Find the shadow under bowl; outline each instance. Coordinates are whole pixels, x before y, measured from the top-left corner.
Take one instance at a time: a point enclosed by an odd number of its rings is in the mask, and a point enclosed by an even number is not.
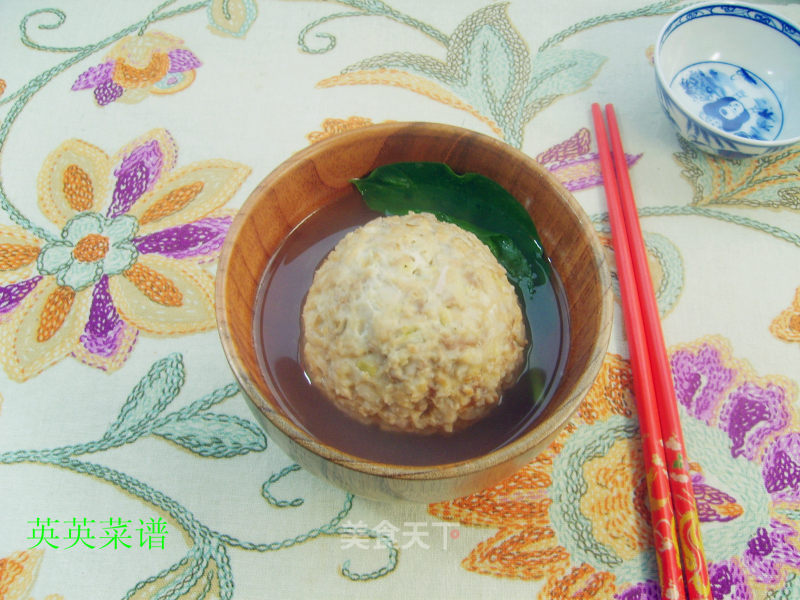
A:
[[[216,309],[218,328],[226,357],[256,417],[271,439],[302,467],[333,484],[355,494],[373,499],[430,502],[450,499],[479,491],[514,473],[547,447],[567,422],[591,386],[602,365],[609,342],[613,307],[611,280],[605,254],[589,218],[568,191],[541,166],[525,154],[496,139],[458,127],[432,123],[386,123],[343,133],[315,144],[293,155],[264,179],[251,194],[235,218],[222,249],[216,280]],[[270,260],[293,229],[315,211],[353,193],[352,178],[365,176],[378,166],[405,161],[430,161],[447,163],[456,173],[477,172],[501,184],[526,208],[536,224],[543,246],[563,284],[570,339],[562,375],[548,403],[525,432],[498,449],[460,462],[421,466],[382,463],[354,456],[321,441],[299,426],[283,408],[260,366],[254,327],[258,305],[259,287]],[[292,398],[282,398],[283,402],[291,406]]]

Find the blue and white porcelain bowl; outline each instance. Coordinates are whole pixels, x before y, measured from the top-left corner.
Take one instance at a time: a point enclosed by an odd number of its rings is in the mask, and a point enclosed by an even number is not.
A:
[[[736,2],[710,2],[691,6],[675,14],[659,32],[654,54],[658,96],[664,110],[681,135],[706,152],[728,158],[744,158],[782,151],[800,142],[800,28],[783,17],[762,7]]]

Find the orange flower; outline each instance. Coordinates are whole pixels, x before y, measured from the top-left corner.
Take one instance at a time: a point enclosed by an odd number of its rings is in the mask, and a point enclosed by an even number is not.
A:
[[[95,99],[101,107],[117,100],[129,103],[139,102],[151,94],[169,94],[185,89],[194,81],[196,69],[202,65],[195,55],[185,47],[180,39],[162,32],[153,31],[138,35],[128,35],[115,44],[106,56],[106,61],[89,69],[81,74],[72,86],[72,90],[94,89]]]
[[[154,130],[127,145],[114,157],[81,140],[66,141],[48,157],[39,174],[38,191],[40,209],[62,233],[45,241],[17,227],[0,225],[0,361],[11,379],[24,381],[70,354],[104,371],[117,369],[124,363],[141,332],[159,335],[180,335],[214,328],[213,277],[201,264],[215,259],[233,216],[221,210],[249,173],[249,168],[219,158],[175,169],[177,147],[166,130]]]
[[[15,552],[6,557],[0,559],[0,600],[31,600],[30,593],[36,580],[44,552],[40,550],[26,550]],[[51,594],[46,596],[44,600],[63,600],[63,596],[56,594]]]

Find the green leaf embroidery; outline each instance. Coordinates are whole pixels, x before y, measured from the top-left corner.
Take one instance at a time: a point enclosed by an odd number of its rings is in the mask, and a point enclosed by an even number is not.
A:
[[[516,129],[522,125],[519,120],[524,92],[530,78],[531,68],[530,55],[526,44],[508,18],[506,3],[486,7],[472,14],[459,25],[452,36],[448,50],[448,63],[459,72],[459,80],[454,86],[457,92],[464,97],[481,112],[490,116],[501,128],[506,135],[516,138]]]
[[[232,415],[209,413],[201,413],[182,420],[171,421],[155,427],[153,433],[171,441],[199,455],[225,458],[265,449],[267,445],[266,438],[262,431],[250,422]]]
[[[539,52],[533,60],[532,77],[525,95],[524,120],[529,121],[539,112],[564,95],[575,93],[588,88],[592,80],[606,60],[604,56],[588,51],[552,47]]]
[[[208,593],[217,579],[217,565],[206,556],[207,552],[198,553],[196,546],[182,559],[156,575],[141,582],[125,596],[125,600],[143,600],[156,597],[186,600],[200,600],[208,597]]]
[[[181,424],[238,392],[237,384],[229,384],[168,415],[162,413],[179,393],[185,381],[182,356],[175,354],[155,363],[128,396],[117,417],[102,438],[84,443],[39,450],[15,450],[0,452],[0,465],[37,464],[63,469],[106,483],[155,508],[175,520],[193,546],[183,558],[155,575],[137,583],[123,598],[200,599],[218,598],[224,600],[233,598],[234,581],[227,549],[231,547],[258,552],[276,551],[323,536],[344,535],[338,525],[352,510],[353,496],[348,494],[343,507],[330,521],[296,536],[266,543],[244,541],[211,529],[196,519],[189,510],[167,495],[120,471],[98,464],[76,460],[77,455],[102,452],[134,441],[158,427],[173,433],[181,429]],[[173,0],[162,2],[144,18],[90,44],[82,46],[54,46],[38,43],[28,34],[29,24],[39,30],[56,30],[66,21],[66,13],[59,9],[35,9],[25,15],[19,25],[20,41],[25,45],[43,52],[70,54],[67,58],[25,83],[16,91],[4,95],[0,88],[0,106],[12,106],[0,125],[0,151],[4,147],[9,130],[30,100],[57,75],[126,36],[138,32],[140,36],[155,23],[207,8],[210,24],[228,35],[242,37],[255,20],[256,0],[198,0],[175,7]],[[224,430],[221,442],[199,441],[223,457],[266,447],[266,438],[256,426],[236,417],[206,414],[195,419],[211,426],[212,431]],[[56,234],[33,223],[10,201],[0,182],[0,209],[16,224],[45,241],[55,242],[59,239]],[[397,549],[388,541],[389,563],[372,573],[353,573],[347,567],[349,560],[340,568],[343,576],[359,581],[381,577],[394,569],[397,563]],[[379,0],[356,0],[363,5],[383,5]],[[374,539],[384,539],[379,534],[372,532]],[[40,15],[49,16],[49,20],[41,21]],[[212,10],[221,11],[221,20]],[[191,435],[181,438],[191,441]]]
[[[588,51],[548,48],[541,51],[533,61],[526,43],[509,19],[507,2],[483,7],[471,14],[458,25],[451,36],[433,38],[447,48],[444,60],[429,55],[395,52],[372,57],[348,66],[341,75],[324,80],[318,85],[369,84],[379,83],[399,86],[467,111],[483,120],[509,143],[517,147],[522,146],[523,128],[537,113],[562,96],[582,90],[587,86],[605,60],[602,56]]]
[[[653,232],[643,231],[643,235],[659,311],[662,318],[669,314],[676,305],[684,287],[684,262],[678,247],[667,237]],[[606,251],[613,254],[610,224],[606,221],[595,223],[595,228]],[[618,274],[615,267],[612,267],[612,286],[618,298],[620,294]]]
[[[128,397],[117,418],[107,432],[105,437],[111,437],[127,431],[143,431],[150,422],[162,412],[165,408],[179,393],[185,381],[184,370],[181,355],[173,354],[154,363],[148,372],[136,386]]]
[[[757,158],[739,160],[721,159],[697,150],[687,140],[678,137],[683,151],[675,154],[675,158],[683,168],[682,174],[694,188],[693,206],[723,206],[756,207],[800,211],[800,188],[797,177],[800,166],[800,148],[795,147],[786,151]]]
[[[257,7],[254,0],[212,0],[208,3],[207,12],[209,27],[212,32],[231,37],[244,37],[251,27],[257,16]]]

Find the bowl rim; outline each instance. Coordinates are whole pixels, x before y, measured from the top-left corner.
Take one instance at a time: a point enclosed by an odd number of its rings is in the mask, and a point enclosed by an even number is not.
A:
[[[792,146],[800,141],[800,135],[772,140],[755,140],[734,135],[708,123],[699,121],[697,115],[687,107],[685,103],[673,93],[665,76],[661,61],[661,49],[665,40],[672,32],[672,27],[685,15],[699,9],[708,8],[716,6],[725,7],[741,7],[770,17],[778,21],[784,26],[800,32],[800,26],[784,16],[762,6],[736,0],[717,0],[697,3],[686,7],[677,12],[663,24],[656,38],[653,55],[655,72],[664,94],[688,117],[713,131],[715,135],[732,142],[739,146],[746,146],[768,150]],[[722,17],[733,16],[721,13],[713,15]],[[800,50],[800,40],[792,40],[797,44]],[[778,32],[787,37],[783,32]]]
[[[228,321],[225,297],[225,266],[229,261],[237,234],[246,222],[244,215],[261,200],[259,191],[283,175],[296,164],[345,141],[347,137],[356,137],[368,130],[377,136],[398,133],[407,128],[422,126],[453,137],[473,136],[512,155],[514,159],[536,170],[553,186],[561,190],[560,197],[566,201],[565,210],[570,210],[579,221],[590,222],[584,210],[571,193],[552,174],[529,155],[503,141],[473,130],[445,123],[418,121],[390,121],[339,133],[301,149],[280,163],[258,183],[238,210],[221,249],[215,285],[217,328],[226,358],[249,404],[274,427],[306,451],[349,470],[367,475],[417,481],[454,479],[487,471],[500,464],[507,464],[529,452],[544,440],[551,440],[574,413],[598,375],[610,342],[614,305],[610,269],[601,243],[596,233],[588,239],[593,261],[600,266],[597,270],[601,292],[600,313],[600,329],[587,354],[587,363],[598,362],[597,369],[584,371],[577,379],[573,387],[575,397],[554,411],[544,423],[550,425],[539,439],[531,439],[529,431],[488,453],[458,462],[424,465],[407,465],[379,462],[348,453],[317,439],[263,400],[270,410],[266,413],[250,395],[263,396],[250,379],[232,341],[222,333]],[[272,387],[262,373],[268,388]]]

